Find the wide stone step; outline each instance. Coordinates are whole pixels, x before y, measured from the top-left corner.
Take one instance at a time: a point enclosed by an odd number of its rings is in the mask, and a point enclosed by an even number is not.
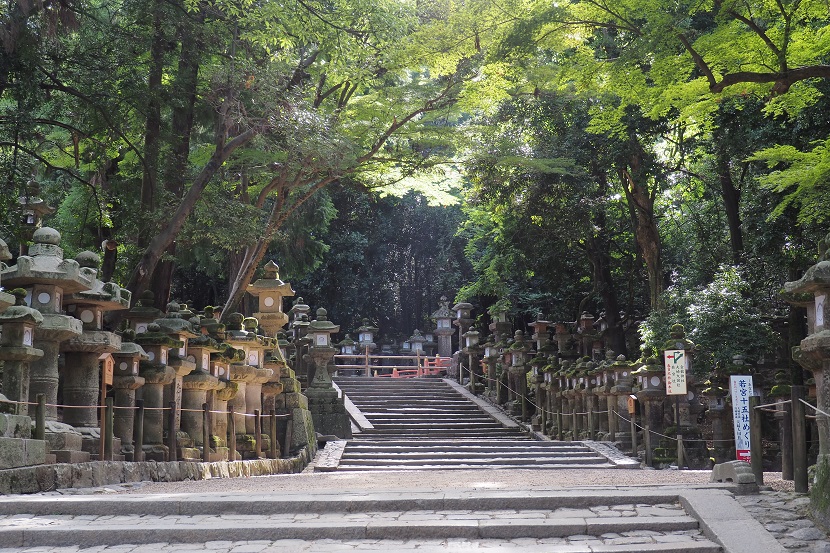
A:
[[[405,456],[381,456],[369,458],[344,454],[340,462],[339,469],[351,466],[370,466],[421,467],[425,465],[443,467],[454,465],[464,465],[468,467],[481,466],[522,466],[537,467],[542,465],[547,466],[579,466],[607,464],[605,459],[598,457],[569,457],[525,458],[505,457],[492,455],[476,457],[454,458],[427,456],[412,458]]]
[[[590,451],[576,451],[565,453],[536,451],[501,451],[495,450],[474,452],[466,451],[462,452],[436,448],[434,449],[408,452],[383,450],[379,448],[367,450],[348,446],[341,459],[378,459],[382,458],[403,459],[417,459],[440,458],[449,460],[486,459],[501,457],[518,460],[553,459],[598,459],[605,463],[605,459]]]

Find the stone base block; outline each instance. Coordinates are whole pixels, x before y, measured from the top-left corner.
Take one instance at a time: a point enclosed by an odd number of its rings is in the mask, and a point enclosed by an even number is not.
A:
[[[71,427],[67,425],[62,425],[65,427],[58,430],[51,430],[49,424],[47,424],[47,430],[45,434],[45,438],[49,449],[53,451],[60,450],[70,450],[81,451],[83,443],[82,435]]]
[[[45,462],[46,450],[46,442],[42,440],[37,440],[22,438],[0,437],[0,469],[5,469],[43,464]]]
[[[283,393],[287,394],[294,393],[300,393],[301,389],[299,381],[295,378],[281,378],[280,382],[283,384]]]
[[[167,446],[160,444],[146,444],[143,446],[144,460],[148,461],[166,462],[169,457],[169,450]]]
[[[229,456],[229,449],[226,447],[220,447],[215,450],[210,452],[209,456],[210,456],[210,462],[227,461]]]
[[[196,448],[184,447],[180,447],[178,453],[178,457],[176,458],[180,461],[201,461],[202,457],[202,453],[200,449]]]
[[[53,464],[57,463],[56,455],[53,453],[47,453],[44,460],[44,464]]]
[[[317,446],[316,437],[313,419],[311,413],[307,409],[295,408],[291,410],[293,419],[292,438],[290,450],[293,453],[298,451],[304,447],[308,447],[312,456],[316,454]]]
[[[32,428],[32,422],[31,417],[23,415],[5,414],[0,414],[0,438],[31,438]]]
[[[284,409],[288,410],[293,409],[308,409],[308,399],[305,395],[298,393],[289,393],[276,397],[276,409]]]
[[[51,453],[55,455],[56,463],[67,463],[71,464],[76,463],[90,462],[90,455],[88,452],[76,450],[52,450]]]
[[[84,434],[82,445],[82,450],[97,458],[100,452],[100,438],[96,436],[94,437],[90,435]],[[122,448],[121,439],[117,437],[113,437],[113,452],[119,454]]]

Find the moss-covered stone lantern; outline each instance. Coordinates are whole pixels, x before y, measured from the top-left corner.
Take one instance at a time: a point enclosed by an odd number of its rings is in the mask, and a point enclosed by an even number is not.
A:
[[[435,333],[438,343],[438,355],[442,357],[451,357],[453,352],[452,349],[452,336],[454,333],[452,326],[453,314],[449,307],[449,302],[445,295],[440,297],[438,309],[432,313],[431,317],[435,322],[436,326]]]
[[[258,308],[254,316],[269,337],[272,337],[288,323],[288,315],[282,312],[283,297],[292,297],[295,293],[290,284],[281,281],[279,277],[279,266],[273,261],[269,261],[264,268],[264,276],[248,286],[247,292],[258,299]]]
[[[121,442],[120,454],[128,461],[137,461],[141,459],[135,456],[134,438],[135,405],[136,391],[144,384],[145,379],[139,375],[139,364],[141,360],[147,360],[148,356],[141,346],[134,342],[135,336],[135,331],[131,329],[125,329],[121,334],[121,347],[119,351],[112,354],[114,362],[113,387],[113,395],[115,408],[114,415],[114,434]]]
[[[315,366],[314,377],[306,392],[315,430],[319,433],[325,435],[333,435],[342,439],[351,438],[351,423],[346,411],[343,398],[339,396],[332,384],[330,373],[334,368],[333,357],[337,350],[332,344],[331,335],[339,331],[339,326],[328,320],[326,310],[320,307],[316,313],[316,319],[309,324],[308,333],[312,340],[308,355]]]

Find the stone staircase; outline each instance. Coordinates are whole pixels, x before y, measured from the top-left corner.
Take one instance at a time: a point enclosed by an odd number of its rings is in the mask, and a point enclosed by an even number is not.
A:
[[[530,438],[518,424],[505,417],[499,420],[488,414],[476,400],[449,382],[439,379],[392,379],[348,377],[334,380],[366,420],[361,432],[348,441],[337,465],[337,470],[417,470],[433,468],[451,469],[488,468],[613,468],[617,466],[595,450],[579,442],[538,441]]]
[[[697,519],[689,514],[699,505],[730,500],[724,495],[708,497],[682,497],[683,491],[600,490],[487,492],[426,490],[405,492],[286,493],[278,496],[230,493],[63,497],[47,496],[0,498],[0,542],[6,548],[94,547],[96,552],[130,552],[209,549],[213,551],[398,551],[436,552],[457,550],[542,551],[549,553],[717,553],[725,550],[704,534]]]

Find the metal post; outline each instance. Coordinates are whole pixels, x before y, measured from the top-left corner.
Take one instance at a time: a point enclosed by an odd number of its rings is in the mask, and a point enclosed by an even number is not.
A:
[[[209,404],[204,402],[202,406],[203,410],[203,430],[202,437],[203,443],[202,462],[210,462],[210,446],[211,424],[211,416]]]
[[[808,489],[806,425],[805,418],[805,405],[799,401],[806,397],[806,386],[791,386],[792,412],[793,457],[793,476],[796,493],[807,493]]]
[[[751,444],[750,445],[750,458],[752,470],[755,476],[756,482],[759,486],[763,485],[763,458],[762,435],[762,414],[758,407],[761,399],[757,396],[751,396],[749,399]]]
[[[169,452],[168,461],[177,461],[177,440],[175,424],[177,406],[175,401],[169,402],[168,423],[168,446]]]
[[[227,441],[229,449],[229,461],[236,461],[236,427],[234,417],[234,408],[232,404],[228,404],[228,436]]]
[[[143,447],[144,421],[144,402],[142,398],[135,401],[137,411],[136,411],[134,423],[134,443],[135,441],[133,460],[137,462],[144,460]]]
[[[262,451],[262,421],[259,409],[254,409],[254,422],[255,430],[254,428],[255,442],[255,458],[258,459],[261,457]]]
[[[270,449],[270,458],[274,459],[278,459],[277,451],[277,447],[278,443],[277,439],[276,420],[276,412],[272,409],[269,414],[269,419],[270,423],[269,427]]]
[[[782,407],[780,427],[782,466],[782,480],[793,481],[793,447],[792,424],[792,403],[785,403]]]
[[[36,422],[34,438],[40,440],[45,440],[46,403],[46,399],[45,394],[37,394],[36,399],[37,403],[36,410],[36,414],[35,418]]]
[[[106,397],[105,404],[104,428],[105,432],[102,436],[102,438],[104,445],[104,456],[103,460],[109,461],[113,461],[113,429],[114,401],[112,397]]]

